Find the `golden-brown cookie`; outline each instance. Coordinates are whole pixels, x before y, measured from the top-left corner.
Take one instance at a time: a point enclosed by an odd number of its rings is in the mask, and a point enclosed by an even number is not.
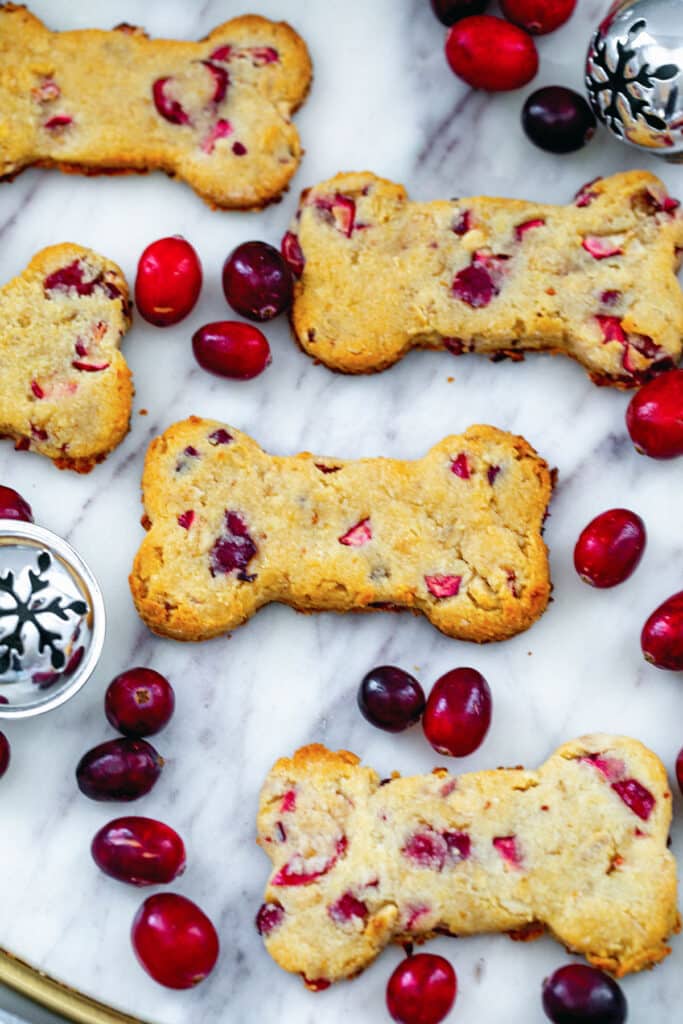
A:
[[[249,619],[259,607],[277,600],[302,611],[356,611],[388,608],[421,611],[438,628],[450,636],[482,642],[507,638],[529,627],[544,612],[550,592],[547,552],[540,532],[552,488],[550,470],[524,439],[484,425],[440,441],[424,458],[411,462],[378,458],[349,461],[304,453],[291,457],[269,456],[249,437],[224,424],[193,417],[172,426],[149,446],[143,478],[144,521],[150,529],[137,555],[130,580],[137,611],[154,632],[184,640],[199,640],[225,633]]]
[[[441,768],[428,775],[382,780],[353,754],[313,744],[276,763],[262,789],[258,819],[258,842],[274,863],[257,923],[269,952],[283,969],[300,974],[315,990],[364,970],[389,942],[421,941],[440,931],[462,936],[485,932],[541,933],[545,927],[571,950],[619,976],[651,966],[670,953],[666,938],[678,929],[675,858],[667,851],[672,801],[665,770],[656,756],[636,740],[596,733],[561,746],[538,771],[503,769],[454,776]]]
[[[87,472],[117,446],[128,430],[133,392],[130,371],[119,349],[121,339],[131,323],[127,284],[118,265],[92,251],[69,242],[47,248],[36,254],[23,272],[0,289],[0,350],[2,354],[2,378],[0,384],[0,434],[15,439],[17,449],[30,449],[50,457],[58,467]]]
[[[585,184],[569,207],[484,197],[424,203],[410,202],[403,187],[369,173],[342,174],[303,193],[295,222],[283,240],[283,250],[298,278],[291,321],[298,342],[309,355],[334,370],[349,373],[375,372],[392,365],[414,347],[450,350],[455,356],[469,351],[519,359],[526,349],[568,354],[582,364],[596,383],[630,388],[680,360],[683,333],[683,296],[675,275],[683,248],[683,210],[654,175],[634,170]]]
[[[31,164],[88,174],[162,170],[185,181],[212,206],[226,208],[259,208],[279,197],[297,168],[302,150],[290,116],[305,99],[313,72],[305,43],[289,25],[254,16],[239,17],[220,26],[200,43],[148,39],[144,31],[125,24],[112,31],[90,30],[51,32],[25,8],[10,3],[0,7],[0,177],[12,177]]]

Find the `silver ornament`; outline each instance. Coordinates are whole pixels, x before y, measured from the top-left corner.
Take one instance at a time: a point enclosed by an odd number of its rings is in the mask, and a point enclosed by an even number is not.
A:
[[[620,139],[642,149],[679,161],[683,159],[683,0],[617,0],[599,26],[590,43],[586,67],[586,86],[590,103],[597,117]]]

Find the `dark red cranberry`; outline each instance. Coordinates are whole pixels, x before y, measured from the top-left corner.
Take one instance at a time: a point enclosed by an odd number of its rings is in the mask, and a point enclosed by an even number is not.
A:
[[[0,732],[0,778],[2,778],[6,772],[10,763],[11,751],[10,745],[4,733]]]
[[[4,519],[34,523],[33,515],[31,507],[25,499],[16,491],[12,488],[0,485],[0,519]]]
[[[139,260],[135,284],[135,300],[139,311],[145,320],[157,326],[163,327],[178,323],[191,312],[197,301],[202,285],[202,269],[198,255],[189,242],[179,236],[161,238],[150,244],[143,252]]]
[[[438,679],[429,695],[423,719],[423,727],[426,737],[435,750],[442,754],[459,757],[468,756],[480,746],[490,726],[492,707],[491,693],[487,682],[479,672],[471,668],[459,668],[446,673]]]
[[[184,871],[186,861],[185,848],[181,837],[167,825],[151,818],[130,816],[113,820],[98,831],[91,844],[91,853],[96,864],[104,873],[118,880],[137,886],[155,885],[171,882]]]
[[[671,596],[652,613],[644,625],[641,636],[641,646],[646,660],[658,668],[679,671],[683,670],[683,590]]]
[[[293,275],[298,279],[302,276],[305,266],[305,258],[296,234],[289,231],[282,237],[281,248],[281,252]]]
[[[425,707],[425,694],[418,680],[404,670],[394,666],[381,666],[372,669],[365,676],[360,685],[357,698],[361,713],[372,725],[389,732],[400,732],[415,724],[423,714]]]
[[[2,695],[0,695],[0,704],[8,705],[10,702],[6,696]]]
[[[446,36],[446,57],[452,70],[472,87],[492,91],[507,91],[522,87],[536,75],[538,68],[538,56],[533,38],[519,28],[499,18],[487,15],[476,15],[456,22]]]
[[[190,123],[190,118],[180,102],[172,97],[169,93],[168,86],[169,81],[173,81],[168,77],[163,77],[153,82],[152,89],[153,101],[158,112],[163,118],[173,124],[181,125]]]
[[[142,737],[155,734],[166,726],[174,711],[175,699],[173,688],[166,678],[156,671],[146,668],[139,667],[130,669],[115,677],[108,687],[105,697],[105,713],[108,720],[113,727],[127,736]]]
[[[555,1024],[624,1024],[627,1016],[627,1002],[617,982],[598,969],[584,964],[570,964],[557,970],[543,982],[542,1003],[546,1016]]]
[[[679,752],[676,761],[675,769],[678,785],[681,792],[683,795],[683,747]]]
[[[549,86],[537,90],[528,97],[522,109],[522,126],[528,138],[538,147],[549,152],[561,154],[575,151],[583,147],[595,134],[596,120],[592,110],[583,96],[571,89],[559,86]]]
[[[683,455],[683,370],[671,370],[646,383],[632,398],[627,410],[626,419],[627,428],[631,438],[638,451],[653,458],[667,459]]]
[[[246,582],[252,581],[255,577],[247,572],[250,560],[257,554],[258,549],[249,532],[248,525],[240,514],[233,510],[225,510],[223,532],[214,544],[210,552],[209,558],[211,575],[226,574],[234,571],[238,573],[238,578]]]
[[[240,244],[225,261],[222,278],[223,288],[227,302],[239,314],[257,322],[269,320],[286,310],[291,305],[293,290],[292,274],[286,259],[272,246],[259,240]]]
[[[276,902],[271,902],[262,904],[256,916],[255,922],[258,933],[263,936],[267,936],[281,924],[285,915],[284,909],[280,903]]]
[[[457,21],[469,16],[483,13],[489,4],[489,0],[431,0],[431,5],[435,15],[445,26],[450,26]]]
[[[163,760],[151,744],[142,739],[124,738],[105,742],[87,752],[77,766],[76,775],[79,788],[86,796],[99,801],[132,801],[148,793],[157,781],[163,766]]]
[[[248,324],[235,321],[220,321],[205,325],[195,332],[192,339],[193,352],[197,361],[204,369],[217,375],[240,380],[248,380],[260,374],[271,362],[270,348],[267,340],[260,330]]]
[[[400,1024],[439,1024],[446,1016],[454,1004],[457,992],[457,979],[454,969],[445,958],[432,954],[420,953],[406,958],[395,969],[388,982],[386,994],[387,1008],[392,1019]]]
[[[139,962],[155,981],[171,989],[188,989],[203,981],[214,968],[219,952],[219,939],[213,924],[198,906],[185,897],[170,892],[150,896],[139,909],[133,922],[131,938]]]
[[[580,535],[574,550],[574,564],[577,572],[586,583],[598,588],[610,588],[625,581],[634,571],[640,562],[646,544],[646,532],[644,523],[638,515],[626,509],[617,508],[606,511],[594,518],[584,529]]]
[[[501,9],[505,17],[528,32],[539,35],[552,32],[568,20],[576,7],[577,0],[501,0]]]

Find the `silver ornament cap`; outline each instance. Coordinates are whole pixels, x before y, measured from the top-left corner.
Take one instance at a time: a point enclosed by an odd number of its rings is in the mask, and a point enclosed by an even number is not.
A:
[[[683,157],[683,0],[616,0],[599,26],[590,42],[586,66],[586,86],[589,100],[596,116],[621,140],[645,151],[680,161]]]

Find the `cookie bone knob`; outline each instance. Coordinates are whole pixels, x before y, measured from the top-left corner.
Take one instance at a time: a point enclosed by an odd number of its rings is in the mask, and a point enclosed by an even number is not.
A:
[[[589,100],[596,115],[617,138],[638,148],[677,162],[683,161],[683,0],[616,0],[592,37],[587,54],[585,82]]]

